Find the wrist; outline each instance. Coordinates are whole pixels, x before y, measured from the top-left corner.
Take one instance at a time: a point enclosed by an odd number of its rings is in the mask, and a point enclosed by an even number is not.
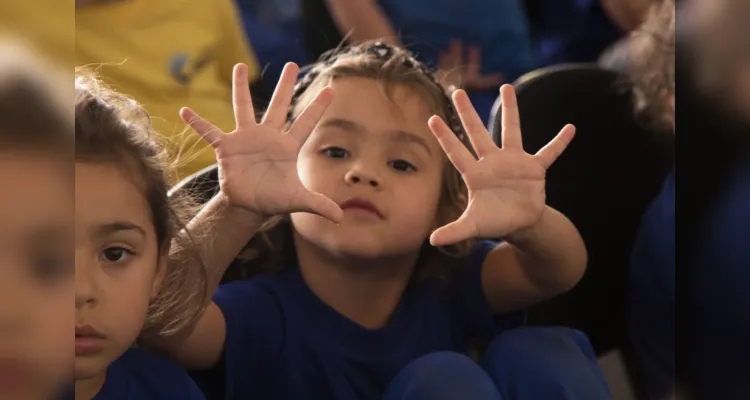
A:
[[[214,201],[218,202],[223,210],[223,215],[238,224],[245,226],[261,226],[271,217],[269,216],[238,205],[234,204],[226,194],[220,191],[216,196]]]
[[[543,222],[549,213],[550,208],[546,205],[544,209],[537,220],[530,225],[517,230],[505,236],[503,239],[507,242],[513,245],[520,243],[527,243],[540,235],[537,234],[541,228],[542,230]]]

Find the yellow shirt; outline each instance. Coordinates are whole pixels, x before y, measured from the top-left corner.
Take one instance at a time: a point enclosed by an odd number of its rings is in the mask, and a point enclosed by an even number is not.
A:
[[[232,0],[120,0],[114,2],[83,7],[76,11],[76,65],[95,64],[105,83],[141,103],[151,115],[155,129],[166,138],[171,149],[179,155],[181,166],[177,172],[181,178],[216,162],[214,153],[202,140],[179,119],[178,111],[186,105],[227,133],[234,129],[233,107],[231,101],[231,78],[233,65],[242,62],[249,66],[251,81],[258,75],[258,68]]]

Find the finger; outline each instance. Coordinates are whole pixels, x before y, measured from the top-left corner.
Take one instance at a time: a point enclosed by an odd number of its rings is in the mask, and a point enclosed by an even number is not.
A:
[[[476,46],[471,46],[468,51],[468,57],[467,61],[468,67],[468,76],[467,81],[473,82],[477,80],[481,74],[481,62],[480,49]]]
[[[201,117],[191,109],[185,107],[180,110],[179,114],[182,120],[187,124],[205,141],[214,148],[216,148],[224,134],[220,129]]]
[[[461,62],[460,58],[460,54],[456,53],[456,52],[453,48],[449,48],[448,52],[442,52],[439,58],[439,68],[447,73],[452,73],[456,71],[459,67]]]
[[[476,226],[467,218],[463,216],[457,220],[444,226],[439,228],[432,233],[430,237],[430,244],[433,246],[441,246],[450,245],[469,239],[477,237]]]
[[[459,60],[463,59],[463,55],[462,42],[459,40],[452,40],[449,45],[449,55],[450,53],[452,59],[455,60]]]
[[[338,204],[326,196],[318,193],[309,192],[303,197],[301,206],[300,208],[304,211],[316,214],[338,224],[343,218],[343,211]]]
[[[479,158],[486,156],[489,152],[497,148],[493,142],[491,136],[485,127],[481,119],[472,104],[467,94],[464,90],[458,90],[452,95],[457,112],[464,127],[469,136],[473,148]]]
[[[539,163],[543,165],[545,169],[548,169],[559,157],[564,151],[572,140],[575,135],[576,129],[574,125],[568,124],[560,131],[556,137],[536,153],[535,156]]]
[[[249,85],[248,68],[246,64],[238,64],[234,66],[233,75],[233,81],[232,96],[235,121],[237,129],[255,124],[256,122]]]
[[[512,85],[505,84],[500,89],[502,108],[502,118],[501,122],[502,130],[502,147],[506,148],[523,149],[519,114],[515,92]]]
[[[468,64],[471,65],[481,65],[481,51],[479,47],[477,46],[471,46],[468,51]]]
[[[284,68],[275,89],[267,111],[264,116],[261,123],[266,124],[281,129],[285,124],[290,104],[293,96],[295,83],[299,74],[299,67],[294,63],[287,63]]]
[[[296,139],[301,143],[305,142],[320,120],[333,99],[333,90],[329,87],[321,90],[296,119],[295,119],[287,133]]]
[[[448,158],[458,171],[463,174],[469,169],[476,160],[466,147],[451,130],[441,117],[437,116],[432,116],[428,122],[428,126],[436,137],[438,141]]]

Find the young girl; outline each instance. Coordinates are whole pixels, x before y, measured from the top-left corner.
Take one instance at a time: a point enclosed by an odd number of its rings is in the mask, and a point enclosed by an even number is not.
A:
[[[73,103],[68,81],[16,44],[0,43],[0,399],[29,400],[54,398],[69,381],[73,355],[69,336],[60,333],[72,330],[73,259],[71,238],[73,213],[73,119],[70,110]]]
[[[75,399],[202,399],[203,396],[195,384],[181,368],[131,347],[141,331],[157,324],[167,332],[190,323],[201,306],[206,287],[204,272],[197,263],[195,268],[172,268],[166,261],[170,252],[179,254],[190,248],[178,240],[170,247],[170,243],[182,225],[183,204],[176,199],[167,199],[168,182],[165,174],[164,151],[157,142],[148,114],[134,101],[101,86],[97,80],[84,72],[78,72],[75,81],[75,313]]]
[[[500,325],[509,323],[514,312],[573,287],[585,270],[586,252],[578,232],[566,218],[544,204],[544,173],[573,137],[573,126],[565,127],[557,138],[535,156],[524,153],[512,87],[502,88],[504,128],[503,149],[496,148],[463,90],[454,94],[455,107],[427,69],[403,50],[379,43],[366,44],[328,55],[293,89],[298,71],[293,64],[286,67],[268,110],[260,123],[256,123],[247,89],[247,68],[236,66],[234,94],[236,130],[228,136],[186,108],[181,116],[215,148],[220,167],[221,191],[196,218],[192,228],[208,234],[202,250],[211,254],[211,281],[214,286],[244,245],[253,237],[243,255],[250,273],[275,272],[220,286],[195,326],[173,337],[149,338],[150,345],[169,353],[189,369],[210,371],[196,374],[206,391],[218,398],[331,399],[417,399],[579,398],[598,399],[610,396],[584,334],[568,330],[532,328],[509,331],[498,336]],[[479,365],[465,355],[470,341],[492,341]],[[475,239],[505,237],[504,245]],[[192,260],[175,257],[173,262],[186,268]]]

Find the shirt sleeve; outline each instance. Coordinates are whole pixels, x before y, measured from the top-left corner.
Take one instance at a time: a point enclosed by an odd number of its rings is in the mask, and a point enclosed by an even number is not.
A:
[[[212,393],[207,398],[246,398],[261,385],[270,366],[280,354],[284,333],[283,319],[280,304],[270,289],[253,281],[236,281],[220,286],[212,299],[224,315],[226,326],[226,336],[222,364],[214,371],[203,371],[193,375],[203,391]],[[215,395],[220,392],[221,396]]]
[[[526,315],[525,309],[504,314],[494,315],[484,293],[482,282],[482,266],[487,256],[499,243],[492,241],[479,241],[474,252],[470,258],[464,274],[461,279],[458,294],[458,299],[455,303],[458,307],[457,314],[460,322],[464,327],[464,332],[467,340],[475,340],[490,339],[505,330],[521,326],[525,323]]]
[[[222,78],[229,84],[231,84],[232,78],[232,71],[235,64],[240,63],[245,63],[248,67],[249,80],[251,83],[258,78],[260,71],[257,59],[252,49],[246,34],[243,24],[233,0],[215,0],[219,21],[221,28],[221,36],[216,56],[220,69]]]

